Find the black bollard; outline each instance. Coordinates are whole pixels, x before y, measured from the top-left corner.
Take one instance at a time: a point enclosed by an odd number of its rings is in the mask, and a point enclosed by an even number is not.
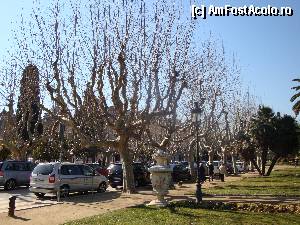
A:
[[[14,217],[15,206],[16,196],[11,196],[9,199],[9,205],[8,212],[8,216],[13,217]]]

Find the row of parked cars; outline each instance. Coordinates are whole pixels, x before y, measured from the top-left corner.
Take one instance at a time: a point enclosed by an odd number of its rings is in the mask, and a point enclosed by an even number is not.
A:
[[[81,164],[52,162],[50,163],[40,163],[36,166],[34,163],[25,161],[8,160],[6,161],[0,162],[0,186],[4,186],[4,190],[13,190],[17,186],[25,186],[29,187],[30,191],[34,193],[39,197],[43,197],[46,193],[55,193],[59,190],[63,196],[67,195],[71,192],[81,192],[93,190],[96,190],[103,193],[107,188],[109,183],[113,187],[122,186],[123,182],[123,172],[121,163],[113,163],[106,169],[95,163],[91,164]],[[133,168],[135,185],[138,186],[145,185],[151,183],[150,178],[150,174],[147,168],[141,163],[133,163]]]
[[[240,173],[244,172],[247,169],[244,162],[242,161],[236,161],[236,164],[237,172]],[[190,166],[188,162],[186,161],[176,161],[170,166],[175,165],[180,165],[184,167],[188,170],[188,174],[190,170]],[[214,174],[218,175],[219,173],[219,168],[221,164],[221,161],[212,161],[212,163],[214,167]],[[226,162],[225,164],[227,172],[227,174],[232,174],[234,173],[233,164],[230,162]],[[201,161],[200,163],[204,165],[205,171],[205,175],[208,176],[208,168],[209,162],[205,161]],[[194,168],[196,168],[196,162],[194,165]]]
[[[28,186],[31,192],[35,193],[36,196],[41,197],[48,193],[56,193],[59,189],[61,195],[65,196],[72,192],[82,192],[94,190],[95,191],[102,192],[106,191],[109,183],[114,188],[123,185],[123,169],[121,163],[113,163],[106,169],[96,164],[81,164],[53,162],[49,163],[40,163],[36,166],[34,163],[25,161],[8,160],[6,161],[0,162],[0,186],[4,186],[4,190],[11,190],[18,186]],[[147,167],[143,164],[139,162],[134,162],[133,165],[134,180],[135,186],[139,186],[146,185],[151,183],[150,174]],[[172,169],[172,177],[174,182],[187,180],[191,179],[188,163],[186,161],[169,164]],[[213,161],[215,175],[218,174],[219,161]],[[204,166],[208,163],[203,161]],[[208,176],[207,165],[206,167],[206,172]]]
[[[51,162],[53,163],[40,163],[36,166],[33,162],[9,160],[8,161],[0,162],[0,186],[4,186],[5,191],[15,189],[16,186],[28,186],[31,192],[33,192],[36,196],[41,197],[48,193],[56,193],[60,190],[61,195],[65,196],[72,192],[79,191],[81,192],[95,190],[99,192],[104,192],[108,186],[108,179],[99,173],[89,165],[69,163]]]
[[[96,190],[100,192],[105,191],[109,183],[114,188],[123,185],[123,169],[121,163],[113,163],[106,169],[95,163],[91,164],[85,164],[63,163],[56,162],[48,163],[40,163],[36,166],[34,163],[25,161],[8,160],[0,163],[0,186],[4,186],[5,191],[15,189],[16,186],[28,186],[31,192],[35,193],[38,197],[42,197],[48,193],[55,193],[60,189],[62,195],[67,195],[71,192],[76,191],[81,191]],[[150,173],[145,165],[139,162],[134,162],[133,165],[134,180],[135,186],[143,186],[151,183],[150,177]],[[187,180],[191,179],[189,171],[185,166],[179,164],[177,165],[170,165],[173,170],[172,177],[174,181]]]

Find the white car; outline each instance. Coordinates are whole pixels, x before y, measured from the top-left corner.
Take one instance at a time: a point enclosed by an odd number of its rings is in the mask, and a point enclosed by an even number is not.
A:
[[[212,163],[214,167],[214,173],[215,175],[219,174],[220,171],[219,168],[221,164],[221,161],[213,161]]]
[[[245,166],[244,162],[240,161],[237,161],[236,164],[237,170],[239,173],[244,172],[245,168]]]
[[[52,163],[41,163],[36,166],[32,172],[30,182],[30,186],[29,190],[34,193],[38,197],[42,197],[46,194],[49,193],[56,194],[59,190],[61,196],[67,196],[71,192],[92,191],[105,192],[108,186],[108,181],[106,177],[97,173],[90,167],[86,165],[70,163],[64,163],[54,162]]]

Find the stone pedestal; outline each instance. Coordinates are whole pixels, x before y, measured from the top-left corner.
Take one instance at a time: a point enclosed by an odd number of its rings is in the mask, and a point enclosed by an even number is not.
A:
[[[167,201],[164,198],[167,193],[168,195],[168,190],[171,179],[171,175],[172,169],[167,166],[167,156],[165,152],[161,150],[160,150],[155,153],[153,158],[157,161],[157,165],[153,166],[149,170],[151,174],[151,179],[153,190],[155,194],[157,197],[157,199],[152,201],[148,204],[146,205],[154,205],[160,207],[164,207],[167,205]]]

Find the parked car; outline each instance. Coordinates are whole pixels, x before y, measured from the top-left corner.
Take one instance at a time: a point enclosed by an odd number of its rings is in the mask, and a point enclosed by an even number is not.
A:
[[[106,177],[96,172],[90,167],[82,164],[66,163],[52,162],[54,163],[41,163],[36,166],[32,172],[29,190],[34,193],[38,197],[43,197],[45,194],[50,193],[55,194],[60,190],[62,196],[68,196],[70,192],[76,192],[91,191],[96,190],[99,192],[105,192],[108,185],[108,181]]]
[[[212,162],[214,166],[214,173],[215,175],[219,175],[219,171],[220,173],[219,168],[221,164],[221,161],[214,161]]]
[[[111,187],[115,188],[118,186],[123,186],[123,173],[122,164],[120,163],[113,163],[109,165],[108,170],[108,177],[109,183],[111,186]],[[143,164],[138,162],[134,162],[133,165],[133,169],[135,186],[139,186],[148,184],[151,182],[150,179],[150,174],[149,172]]]
[[[0,162],[0,186],[4,186],[5,191],[6,190],[12,190],[16,188],[16,186],[29,186],[30,180],[30,176],[35,164],[29,161],[5,160],[7,161],[4,161]]]
[[[190,180],[191,179],[191,175],[189,169],[185,166],[181,164],[170,164],[170,168],[172,168],[172,178],[174,182],[182,181],[186,180]]]
[[[106,168],[102,167],[97,163],[87,163],[89,164],[85,164],[87,165],[94,169],[95,170],[100,174],[106,177],[108,177],[108,170]]]
[[[234,169],[232,163],[227,162],[226,164],[226,168],[227,174],[233,174],[234,173]]]
[[[199,163],[199,167],[202,163],[205,169],[205,176],[208,176],[208,162],[206,161],[200,161]],[[197,164],[198,163],[194,162],[194,167],[195,173],[197,170]],[[190,172],[190,166],[187,167]]]
[[[236,161],[237,172],[238,171],[240,173],[245,171],[245,165],[243,161]]]
[[[188,168],[189,166],[189,162],[187,161],[181,161],[178,163]]]

